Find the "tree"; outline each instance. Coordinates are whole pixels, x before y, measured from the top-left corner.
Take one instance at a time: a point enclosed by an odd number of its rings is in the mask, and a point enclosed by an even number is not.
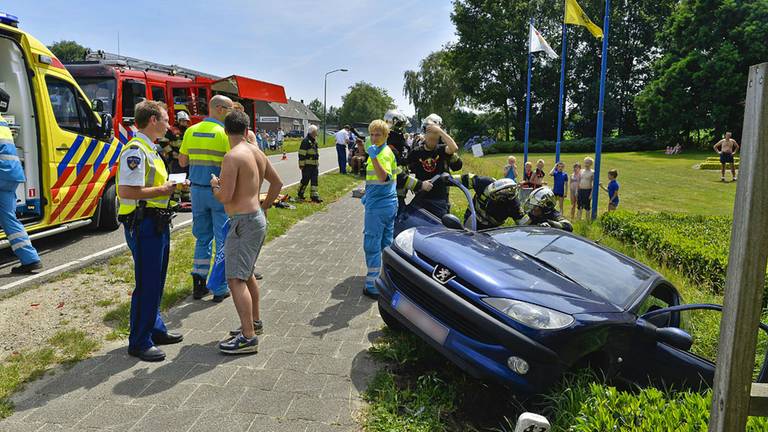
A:
[[[403,93],[415,107],[417,117],[422,118],[432,113],[439,114],[450,126],[452,117],[459,105],[461,97],[454,70],[450,61],[450,52],[448,48],[430,54],[420,62],[420,67],[418,71],[405,71],[404,76],[404,82]]]
[[[339,108],[338,108],[334,106],[330,106],[327,110],[326,119],[326,123],[329,124],[335,125],[339,125],[340,121],[339,120]],[[322,115],[322,111],[321,109],[321,113]],[[321,118],[322,121],[322,117],[318,117]]]
[[[743,121],[743,103],[749,66],[765,61],[768,55],[768,1],[757,1],[682,0],[674,10],[658,39],[665,53],[654,65],[657,76],[635,99],[641,125],[654,131],[661,139],[690,141],[693,131],[713,128],[717,137],[726,130],[740,134]]]
[[[323,119],[323,103],[316,98],[315,97],[308,105],[309,110],[313,112],[319,119]]]
[[[339,111],[339,120],[344,123],[367,123],[375,119],[382,118],[387,110],[395,107],[394,101],[387,93],[385,89],[379,88],[365,82],[359,82],[350,87],[350,91],[342,97],[343,104]]]
[[[54,43],[48,47],[55,56],[63,63],[65,63],[85,60],[86,56],[91,50],[74,41],[62,40]]]

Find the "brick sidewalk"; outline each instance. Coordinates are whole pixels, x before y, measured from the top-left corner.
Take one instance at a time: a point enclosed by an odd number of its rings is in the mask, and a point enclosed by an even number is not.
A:
[[[359,200],[346,197],[296,225],[284,236],[274,240],[264,248],[256,267],[263,273],[261,310],[265,328],[258,354],[237,357],[223,356],[216,348],[218,341],[239,324],[231,299],[219,305],[206,301],[187,301],[173,309],[167,316],[168,329],[184,333],[186,339],[180,344],[162,347],[169,356],[164,363],[145,363],[128,356],[125,343],[115,345],[66,371],[58,371],[53,377],[33,383],[28,390],[16,397],[16,414],[0,423],[0,431],[24,432],[29,431],[204,431],[227,432],[250,431],[352,431],[361,429],[354,419],[362,405],[360,394],[379,367],[366,352],[382,325],[374,303],[361,295],[365,271],[362,247],[362,207]]]

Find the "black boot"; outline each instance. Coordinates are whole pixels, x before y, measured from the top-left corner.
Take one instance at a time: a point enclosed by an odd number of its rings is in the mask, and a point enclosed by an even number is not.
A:
[[[207,295],[209,291],[206,285],[206,279],[198,275],[192,275],[193,279],[193,298],[196,300],[202,299],[206,295]]]

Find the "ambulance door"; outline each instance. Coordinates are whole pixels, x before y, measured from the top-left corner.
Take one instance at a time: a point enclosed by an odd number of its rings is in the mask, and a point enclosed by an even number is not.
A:
[[[169,104],[169,117],[175,118],[176,112],[183,111],[187,112],[190,116],[192,124],[198,123],[208,116],[208,104],[210,97],[210,86],[205,84],[183,83],[168,83],[173,99],[173,103]]]

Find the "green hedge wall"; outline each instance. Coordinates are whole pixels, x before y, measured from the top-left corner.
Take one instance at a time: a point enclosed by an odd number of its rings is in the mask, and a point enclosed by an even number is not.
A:
[[[651,136],[641,135],[637,136],[611,137],[603,138],[603,152],[616,152],[637,151],[658,150],[667,147],[662,143],[658,142]],[[595,148],[595,142],[594,138],[584,138],[580,139],[570,140],[561,143],[561,152],[566,153],[585,153],[594,152]],[[523,142],[515,141],[500,141],[484,151],[489,154],[500,153],[522,153],[524,145]],[[529,143],[529,152],[534,153],[555,153],[556,141],[536,141]]]

